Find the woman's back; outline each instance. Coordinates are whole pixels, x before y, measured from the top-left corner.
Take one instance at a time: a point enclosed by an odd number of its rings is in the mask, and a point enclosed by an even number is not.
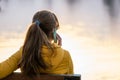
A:
[[[71,57],[68,51],[67,51],[63,49],[58,45],[54,43],[55,44],[51,44],[53,45],[54,53],[51,52],[53,51],[51,51],[45,46],[42,47],[42,56],[45,62],[48,67],[48,68],[44,70],[45,69],[40,69],[41,71],[41,73],[45,73],[56,74],[73,74],[73,65]]]
[[[0,78],[2,78],[8,75],[18,68],[21,68],[22,73],[29,76],[32,75],[41,74],[39,73],[54,74],[72,74],[73,72],[73,65],[71,57],[68,51],[65,50],[61,48],[61,38],[57,33],[56,31],[59,27],[59,23],[57,18],[54,13],[53,13],[49,11],[44,10],[42,11],[38,11],[33,17],[32,23],[29,28],[26,35],[26,38],[23,45],[21,49],[14,54],[7,60],[1,63],[0,64]]]

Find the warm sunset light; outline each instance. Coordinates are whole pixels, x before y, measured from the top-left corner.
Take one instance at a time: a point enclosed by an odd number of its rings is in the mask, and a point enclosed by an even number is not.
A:
[[[59,0],[61,1],[53,0],[49,0],[51,1],[45,0],[29,0],[31,1],[25,0],[27,1],[21,0],[22,1],[16,0],[0,0],[0,9],[1,7],[0,16],[0,62],[4,61],[5,60],[17,51],[23,44],[26,33],[28,26],[26,26],[31,24],[32,17],[34,13],[35,12],[39,10],[45,9],[50,10],[55,12],[58,17],[60,24],[60,28],[57,32],[59,33],[62,38],[62,47],[68,50],[70,53],[73,60],[74,66],[74,70],[75,74],[81,74],[82,78],[82,80],[120,80],[120,27],[120,11],[119,6],[120,8],[120,2],[119,0],[75,0],[73,2],[69,2],[72,0]],[[110,4],[109,5],[109,1],[112,3]],[[19,71],[21,70],[16,70]]]

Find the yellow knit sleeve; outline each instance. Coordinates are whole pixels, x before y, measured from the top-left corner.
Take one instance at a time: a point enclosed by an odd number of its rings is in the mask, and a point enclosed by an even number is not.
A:
[[[19,50],[6,60],[0,63],[0,79],[1,79],[7,76],[17,69],[18,68],[18,64],[22,56],[22,48]]]
[[[64,51],[67,53],[68,63],[68,74],[74,74],[74,71],[72,58],[69,52],[68,51]]]

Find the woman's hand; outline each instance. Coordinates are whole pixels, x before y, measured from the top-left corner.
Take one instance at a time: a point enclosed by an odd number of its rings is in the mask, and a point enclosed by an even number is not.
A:
[[[57,32],[56,36],[58,43],[57,41],[58,45],[62,46],[62,39],[58,33]]]

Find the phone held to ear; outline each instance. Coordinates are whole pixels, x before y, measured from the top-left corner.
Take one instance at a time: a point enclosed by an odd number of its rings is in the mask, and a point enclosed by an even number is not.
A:
[[[54,29],[53,35],[54,39],[54,43],[56,43],[61,46],[62,46],[62,39],[58,33],[56,33],[56,29]]]
[[[57,43],[56,31],[56,29],[55,28],[53,34],[54,40],[54,42]]]

